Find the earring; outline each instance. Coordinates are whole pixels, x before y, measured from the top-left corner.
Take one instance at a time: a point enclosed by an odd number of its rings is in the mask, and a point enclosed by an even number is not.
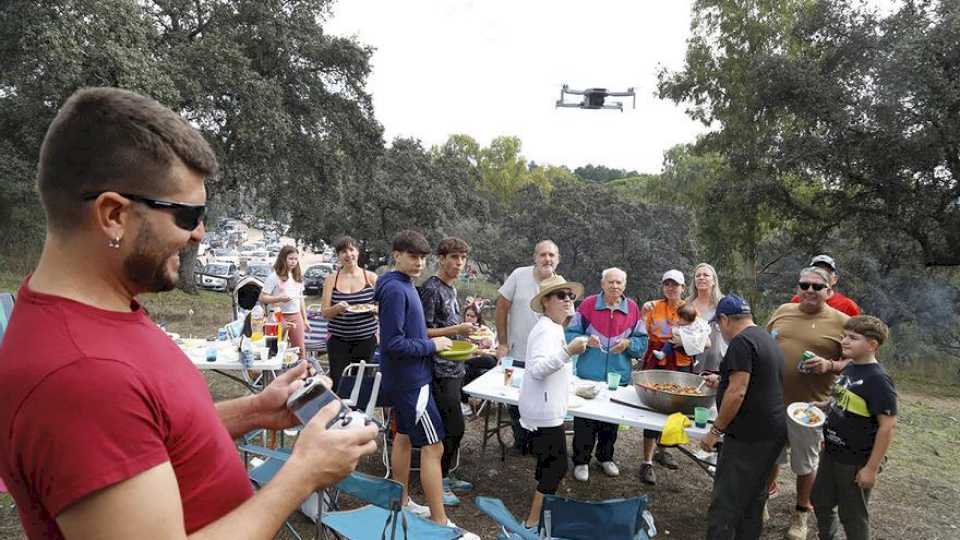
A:
[[[114,238],[116,239],[112,239],[107,243],[110,248],[118,249],[120,248],[120,244],[121,238],[119,237]]]

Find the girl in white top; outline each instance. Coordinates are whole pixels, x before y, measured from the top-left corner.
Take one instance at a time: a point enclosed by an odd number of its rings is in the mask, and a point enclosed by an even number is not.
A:
[[[709,341],[711,346],[699,354],[694,355],[695,363],[692,370],[696,373],[706,372],[719,372],[719,366],[726,349],[726,345],[720,333],[718,322],[708,323],[714,318],[716,307],[722,295],[716,270],[709,263],[699,263],[694,270],[694,287],[687,301],[695,307],[699,317],[710,325]]]
[[[542,506],[544,494],[555,494],[567,470],[567,454],[563,422],[567,412],[569,389],[572,371],[568,362],[572,356],[586,351],[587,338],[578,338],[568,345],[565,340],[564,325],[574,313],[574,299],[583,294],[583,285],[567,281],[556,275],[540,282],[540,292],[530,300],[530,308],[541,316],[527,338],[525,361],[526,365],[519,398],[520,423],[524,428],[533,432],[531,442],[537,461],[535,477],[538,483],[531,505],[530,513],[524,523],[525,527],[536,529]]]
[[[288,332],[291,347],[299,347],[300,358],[305,358],[305,333],[307,320],[303,298],[303,275],[299,263],[298,249],[290,244],[282,247],[273,266],[273,270],[266,280],[259,299],[263,303],[272,304],[275,310],[281,313],[285,328]]]

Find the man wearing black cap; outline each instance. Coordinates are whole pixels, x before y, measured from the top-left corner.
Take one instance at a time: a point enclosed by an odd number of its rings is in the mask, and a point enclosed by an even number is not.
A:
[[[730,344],[720,366],[720,375],[707,375],[707,385],[717,388],[717,417],[707,436],[700,442],[704,450],[711,451],[722,436],[724,441],[718,460],[708,518],[707,540],[759,538],[762,528],[762,511],[767,498],[767,478],[785,443],[786,430],[781,378],[783,355],[775,340],[765,331],[754,324],[749,304],[737,295],[726,295],[717,304],[715,317],[723,337]]]
[[[860,315],[861,311],[858,305],[855,301],[836,290],[836,285],[839,280],[836,263],[833,258],[825,254],[814,256],[809,266],[822,268],[828,272],[830,276],[830,291],[825,304],[851,317]],[[791,303],[800,303],[800,295],[794,295],[791,299]]]

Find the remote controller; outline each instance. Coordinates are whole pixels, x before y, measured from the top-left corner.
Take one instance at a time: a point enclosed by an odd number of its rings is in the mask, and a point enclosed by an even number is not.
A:
[[[375,420],[363,412],[354,410],[344,403],[317,378],[308,378],[302,387],[288,398],[287,406],[300,421],[304,425],[325,406],[334,401],[339,405],[339,409],[335,416],[327,422],[326,429],[349,430],[360,429],[372,423],[379,425]]]

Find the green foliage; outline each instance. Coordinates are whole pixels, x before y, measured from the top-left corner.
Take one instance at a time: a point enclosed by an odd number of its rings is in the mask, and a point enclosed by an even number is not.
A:
[[[578,177],[584,180],[601,183],[607,182],[628,177],[636,177],[640,175],[635,171],[628,171],[620,169],[609,168],[602,165],[587,164],[587,165],[579,167],[574,170],[574,174]]]
[[[141,0],[65,0],[57,2],[10,0],[0,10],[0,229],[21,231],[23,235],[5,235],[0,241],[0,252],[8,253],[41,243],[43,217],[31,188],[42,136],[59,106],[76,89],[86,86],[116,86],[147,94],[181,113],[204,133],[223,165],[220,176],[208,182],[211,204],[246,211],[261,203],[276,217],[289,222],[295,203],[313,195],[314,200],[328,200],[344,181],[369,177],[370,165],[382,151],[381,127],[374,118],[370,96],[364,90],[372,50],[351,40],[325,34],[323,24],[329,13],[330,0]],[[188,276],[193,270],[184,264],[181,269]]]

